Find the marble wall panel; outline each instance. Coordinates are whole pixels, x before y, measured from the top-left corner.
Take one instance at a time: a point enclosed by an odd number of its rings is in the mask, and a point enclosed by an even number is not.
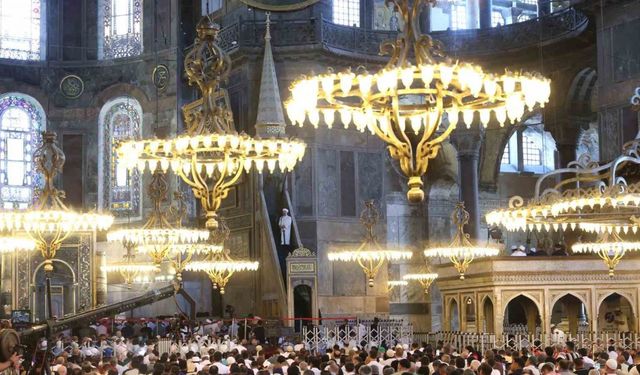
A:
[[[610,161],[620,154],[622,144],[621,135],[621,114],[620,110],[616,108],[603,110],[599,114],[599,118],[600,124],[599,128],[600,134],[600,143],[603,147],[600,147],[600,160],[605,161]]]
[[[312,159],[312,150],[308,149],[304,157],[300,163],[298,163],[294,172],[294,184],[295,188],[294,197],[297,212],[295,213],[299,216],[309,216],[313,214],[313,196]]]
[[[383,195],[383,162],[381,153],[358,153],[358,179],[359,199],[362,201],[373,199],[377,202],[381,202]]]
[[[318,149],[318,157],[317,176],[318,180],[316,185],[318,189],[318,204],[317,211],[320,216],[339,216],[339,163],[338,154],[334,150],[324,149]]]
[[[363,295],[366,293],[367,281],[361,268],[356,263],[348,262],[333,262],[333,296],[352,296]]]

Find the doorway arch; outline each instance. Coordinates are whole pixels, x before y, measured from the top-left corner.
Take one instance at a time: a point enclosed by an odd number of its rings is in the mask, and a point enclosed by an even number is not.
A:
[[[69,264],[59,259],[53,259],[53,266],[54,268],[50,276],[51,288],[52,316],[60,318],[67,314],[71,314],[76,312],[76,277],[75,273]],[[43,321],[47,319],[48,312],[46,304],[45,281],[44,261],[35,270],[32,281],[35,288],[33,294],[33,316],[36,321]]]
[[[294,309],[294,318],[313,318],[312,288],[308,285],[302,284],[297,286],[293,289]],[[302,326],[308,324],[309,320],[295,320],[295,328],[296,332],[300,332],[302,330]]]
[[[464,310],[464,317],[465,325],[464,327],[466,332],[477,332],[477,328],[478,320],[476,314],[476,304],[474,299],[470,295],[463,298],[464,304],[463,306]]]
[[[604,331],[624,332],[635,331],[636,323],[636,319],[633,307],[630,300],[625,296],[614,292],[605,297],[601,302],[598,308],[598,326],[599,330]]]
[[[495,319],[493,302],[489,296],[486,296],[483,300],[481,304],[482,317],[481,324],[481,332],[491,333],[495,333],[495,327],[494,323]]]
[[[510,300],[507,304],[504,313],[504,323],[503,332],[510,334],[520,333],[535,334],[541,326],[541,317],[539,308],[535,301],[531,298],[523,294],[520,294]]]
[[[580,298],[573,294],[567,293],[556,300],[553,304],[551,309],[550,324],[555,326],[562,331],[566,333],[576,334],[583,331],[588,330],[589,323],[589,319],[584,301]]]
[[[450,316],[449,325],[450,331],[460,331],[460,315],[459,311],[458,302],[455,298],[452,298],[449,303],[449,318]]]

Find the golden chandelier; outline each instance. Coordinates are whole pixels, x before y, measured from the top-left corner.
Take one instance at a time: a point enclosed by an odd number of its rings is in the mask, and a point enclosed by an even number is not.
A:
[[[413,255],[411,251],[384,249],[378,243],[374,230],[379,218],[379,213],[373,200],[364,201],[365,207],[360,216],[360,222],[365,228],[365,235],[362,243],[356,250],[336,250],[328,252],[328,260],[334,261],[357,262],[364,272],[368,280],[369,287],[373,287],[375,277],[385,261],[389,261],[406,259],[410,259]]]
[[[469,235],[464,232],[464,227],[469,221],[469,214],[464,208],[464,202],[458,202],[451,215],[452,223],[456,225],[456,232],[452,241],[448,246],[428,248],[424,250],[424,256],[428,258],[445,257],[450,260],[460,275],[460,279],[464,280],[466,272],[472,261],[477,257],[485,257],[498,255],[500,250],[496,247],[474,245],[469,239]]]
[[[391,280],[387,281],[387,290],[389,293],[396,287],[402,286],[406,286],[408,285],[408,281],[404,280]]]
[[[103,267],[103,270],[108,273],[117,273],[121,275],[127,288],[131,289],[133,283],[139,282],[146,274],[157,272],[157,266],[153,264],[149,264],[148,262],[136,262],[135,257],[135,246],[133,243],[124,241],[123,245],[125,246],[126,252],[121,262],[109,264]]]
[[[428,294],[431,286],[434,281],[439,277],[437,273],[430,272],[430,270],[421,273],[405,274],[403,277],[404,280],[418,282],[423,289],[425,294]]]
[[[572,245],[572,251],[575,253],[595,253],[603,260],[608,269],[610,278],[614,276],[615,268],[618,264],[625,253],[629,251],[636,251],[640,250],[640,241],[629,240],[625,240],[616,232],[609,233],[605,232],[594,242],[579,242]]]
[[[19,237],[7,235],[8,236],[0,236],[0,253],[11,253],[15,251],[30,251],[36,249],[36,242],[29,238]]]
[[[331,129],[336,122],[336,112],[340,117],[340,122],[346,128],[352,123],[361,132],[368,131],[386,142],[391,156],[399,162],[401,170],[408,178],[408,198],[412,203],[424,200],[422,176],[426,173],[429,160],[435,158],[443,142],[457,126],[460,116],[468,128],[478,120],[486,127],[492,120],[503,126],[508,122],[520,121],[526,110],[531,111],[548,103],[550,92],[550,80],[535,74],[506,72],[502,74],[485,73],[480,66],[455,61],[445,56],[442,44],[419,32],[419,16],[423,5],[435,4],[435,0],[393,0],[404,21],[403,31],[398,34],[397,40],[383,42],[380,47],[381,54],[390,55],[390,59],[384,68],[376,73],[370,73],[363,68],[336,73],[330,69],[328,73],[299,79],[291,85],[291,98],[284,104],[292,123],[301,126],[307,121],[317,128],[321,119]]]
[[[23,231],[35,242],[35,246],[44,259],[43,269],[47,274],[53,271],[53,260],[64,241],[72,234],[82,231],[100,231],[108,229],[113,221],[113,216],[107,214],[91,213],[78,213],[68,208],[63,202],[65,192],[54,187],[55,176],[62,171],[65,161],[64,153],[56,143],[56,134],[52,132],[44,132],[42,136],[43,144],[35,150],[33,157],[36,168],[44,177],[44,185],[40,191],[37,200],[32,207],[24,211],[0,211],[0,231],[14,232]]]
[[[168,210],[173,217],[171,221],[161,204],[167,200],[168,188],[164,173],[155,172],[152,177],[148,190],[148,194],[153,203],[153,210],[146,222],[141,228],[125,228],[109,232],[106,239],[110,242],[122,242],[124,246],[135,246],[137,253],[149,255],[158,270],[161,263],[170,257],[173,248],[177,246],[194,244],[205,240],[210,236],[207,230],[181,228],[184,213],[178,209],[172,207]],[[180,201],[181,206],[184,203]]]
[[[216,213],[230,189],[239,179],[244,171],[250,171],[254,166],[261,174],[265,169],[273,173],[277,168],[284,172],[292,170],[296,164],[304,155],[306,144],[300,140],[276,138],[269,139],[253,138],[248,135],[236,133],[226,91],[219,85],[228,78],[230,70],[230,58],[216,43],[220,27],[207,16],[198,23],[197,34],[193,48],[185,57],[185,70],[190,84],[197,86],[202,97],[182,107],[186,130],[186,134],[170,139],[150,139],[139,141],[128,141],[121,144],[118,149],[118,157],[129,169],[136,168],[142,172],[147,167],[165,172],[170,168],[191,187],[196,198],[200,200],[203,209],[206,213],[206,227],[214,230],[217,226]]]
[[[526,230],[531,231],[555,231],[578,230],[597,235],[596,241],[580,242],[573,245],[572,250],[577,253],[595,253],[603,259],[609,270],[609,275],[613,276],[615,267],[627,251],[640,250],[640,241],[626,240],[621,236],[628,234],[636,234],[640,225],[640,182],[628,183],[625,175],[640,165],[640,138],[624,144],[622,154],[612,161],[602,165],[590,161],[587,156],[570,163],[567,168],[559,169],[540,176],[536,182],[534,197],[525,203],[523,197],[515,196],[510,199],[509,208],[491,211],[486,216],[487,224],[502,226],[510,231]]]
[[[501,226],[510,231],[553,231],[580,230],[597,234],[612,233],[624,234],[637,232],[640,221],[640,182],[628,183],[624,176],[626,168],[640,165],[640,138],[623,145],[623,153],[611,162],[602,165],[590,161],[588,157],[569,163],[568,167],[552,171],[539,177],[535,185],[534,197],[527,202],[520,196],[511,197],[508,209],[493,210],[486,215],[487,224]]]
[[[208,276],[214,289],[218,289],[221,294],[225,294],[225,289],[232,276],[237,272],[248,271],[256,271],[259,267],[259,262],[246,260],[236,260],[232,259],[229,248],[224,250],[215,252],[210,252],[205,260],[191,262],[181,267],[184,270],[199,272],[205,272]],[[212,232],[212,238],[216,239],[222,248],[229,236],[230,231],[225,221],[222,217],[218,217],[219,224],[217,229]]]

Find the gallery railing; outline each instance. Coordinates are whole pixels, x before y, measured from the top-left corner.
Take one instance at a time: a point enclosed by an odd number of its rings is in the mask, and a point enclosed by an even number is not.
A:
[[[392,321],[386,322],[379,322],[376,326],[369,321],[363,322],[352,322],[340,324],[339,321],[335,324],[315,326],[303,326],[302,335],[302,341],[307,349],[313,353],[324,353],[327,348],[331,348],[336,344],[341,343],[348,347],[364,347],[368,349],[373,346],[384,345],[387,347],[399,344],[405,344],[409,345],[414,342],[413,331],[413,326],[405,323],[397,323]]]
[[[429,34],[443,42],[450,56],[465,55],[481,55],[504,51],[516,50],[546,43],[575,35],[585,29],[589,21],[585,14],[573,8],[567,9],[534,19],[509,25],[485,29],[480,29],[436,31]],[[272,44],[279,47],[307,45],[317,44],[332,51],[374,56],[378,55],[380,42],[397,37],[395,32],[365,29],[335,24],[325,19],[313,19],[279,20],[271,23]],[[262,47],[264,43],[265,25],[264,21],[240,20],[223,28],[219,35],[219,45],[229,52],[241,47]]]
[[[609,346],[613,346],[617,348],[632,349],[640,347],[640,334],[631,332],[588,332],[575,334],[563,333],[521,334],[502,334],[455,332],[447,332],[443,331],[432,333],[413,333],[414,342],[436,345],[440,343],[449,344],[459,349],[471,346],[481,353],[489,349],[520,350],[525,347],[530,350],[539,349],[559,343],[570,341],[575,344],[576,349],[586,348],[595,352],[606,351]]]

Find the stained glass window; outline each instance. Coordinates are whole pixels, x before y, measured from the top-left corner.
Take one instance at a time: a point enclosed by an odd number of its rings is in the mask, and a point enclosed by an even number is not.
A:
[[[24,60],[39,60],[44,58],[40,53],[45,50],[41,46],[41,30],[44,30],[41,16],[44,0],[0,0],[0,58],[4,58]]]
[[[45,128],[45,118],[43,109],[36,100],[28,96],[19,94],[5,94],[0,97],[0,207],[7,209],[25,209],[34,201],[34,188],[42,184],[41,176],[36,172],[32,156],[41,141],[41,133]]]
[[[349,26],[353,26],[360,27],[360,0],[333,0],[333,22],[337,24]]]
[[[142,115],[142,110],[137,100],[131,97],[118,97],[105,104],[100,113],[99,135],[100,139],[99,174],[99,208],[110,210],[117,218],[138,218],[141,213],[141,197],[140,192],[141,178],[138,172],[128,170],[117,160],[115,148],[118,141],[141,137]]]
[[[103,25],[102,29],[101,42],[100,57],[105,59],[126,57],[139,55],[143,52],[142,25],[142,5],[143,0],[101,0],[101,5],[99,15]]]

